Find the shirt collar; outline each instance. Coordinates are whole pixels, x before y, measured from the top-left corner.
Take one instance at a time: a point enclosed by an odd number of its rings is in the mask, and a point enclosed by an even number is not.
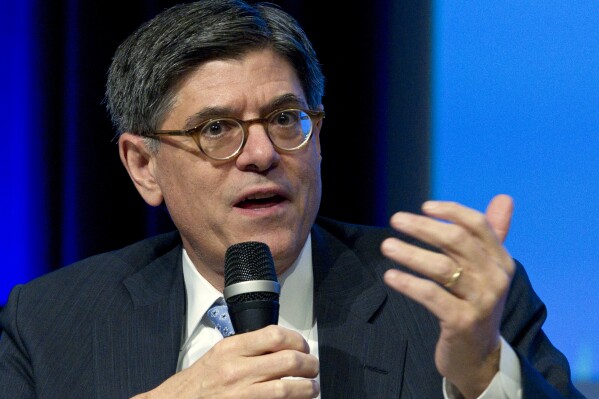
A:
[[[222,297],[222,293],[210,284],[198,271],[189,257],[185,249],[183,249],[183,272],[187,298],[186,333],[185,339],[187,340],[204,315],[215,301]]]
[[[314,323],[313,316],[313,278],[311,237],[310,234],[299,256],[289,269],[284,272],[278,279],[281,285],[279,323],[279,325],[301,332],[304,336],[308,336],[307,333],[312,327]]]

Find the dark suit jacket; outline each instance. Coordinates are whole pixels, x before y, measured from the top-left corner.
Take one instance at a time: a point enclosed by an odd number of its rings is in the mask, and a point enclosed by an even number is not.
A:
[[[185,314],[185,290],[182,271],[181,242],[177,231],[145,240],[120,250],[92,257],[15,288],[0,318],[3,331],[0,341],[0,399],[41,398],[55,399],[126,398],[153,388],[175,373]],[[379,246],[381,241],[393,233],[385,229],[369,228],[320,219],[312,231],[315,286],[315,307],[318,323],[322,399],[353,398],[442,398],[441,377],[435,369],[433,355],[439,332],[438,322],[430,313],[416,303],[386,287],[381,280],[384,271],[396,265],[381,256]],[[515,349],[521,360],[525,398],[583,397],[572,387],[567,361],[550,343],[540,328],[545,318],[545,308],[533,291],[522,267],[518,265],[505,311],[502,334]]]

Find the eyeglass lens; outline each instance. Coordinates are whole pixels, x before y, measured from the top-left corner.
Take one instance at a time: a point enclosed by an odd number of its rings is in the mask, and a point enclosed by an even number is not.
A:
[[[209,156],[219,159],[225,159],[233,155],[238,152],[243,144],[244,134],[242,122],[232,119],[224,118],[212,121],[204,126],[196,139],[202,150]],[[270,138],[274,145],[279,148],[285,150],[293,150],[301,146],[308,138],[312,129],[312,121],[309,115],[303,110],[287,110],[279,111],[274,114],[269,116],[266,122],[265,127]]]

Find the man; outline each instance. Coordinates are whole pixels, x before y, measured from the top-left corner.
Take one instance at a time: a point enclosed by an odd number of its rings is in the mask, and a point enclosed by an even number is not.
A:
[[[139,193],[149,205],[166,204],[178,232],[154,237],[118,251],[92,257],[15,289],[1,316],[3,334],[0,340],[0,398],[197,398],[222,397],[261,398],[322,398],[545,397],[582,397],[571,385],[567,361],[550,343],[541,329],[546,310],[531,288],[522,267],[513,261],[501,244],[509,228],[513,202],[506,195],[493,198],[485,215],[451,202],[428,202],[423,205],[423,216],[397,212],[390,223],[398,232],[345,224],[317,217],[321,194],[319,137],[323,122],[323,77],[310,44],[295,20],[269,4],[251,6],[237,0],[208,0],[171,8],[141,27],[118,49],[108,75],[107,105],[120,134],[119,148],[121,159]],[[223,339],[205,313],[216,303],[222,303],[224,253],[231,244],[253,240],[269,245],[282,286],[280,325]]]

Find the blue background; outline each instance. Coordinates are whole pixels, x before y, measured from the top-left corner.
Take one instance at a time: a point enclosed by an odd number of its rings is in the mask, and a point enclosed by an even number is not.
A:
[[[555,345],[568,356],[575,380],[599,380],[599,259],[597,255],[599,220],[599,7],[598,1],[496,1],[468,2],[436,1],[434,9],[433,47],[433,76],[432,189],[434,198],[456,200],[483,210],[491,196],[501,192],[510,194],[515,200],[515,212],[511,231],[506,244],[511,254],[525,265],[536,291],[548,306],[549,314],[545,329]]]

